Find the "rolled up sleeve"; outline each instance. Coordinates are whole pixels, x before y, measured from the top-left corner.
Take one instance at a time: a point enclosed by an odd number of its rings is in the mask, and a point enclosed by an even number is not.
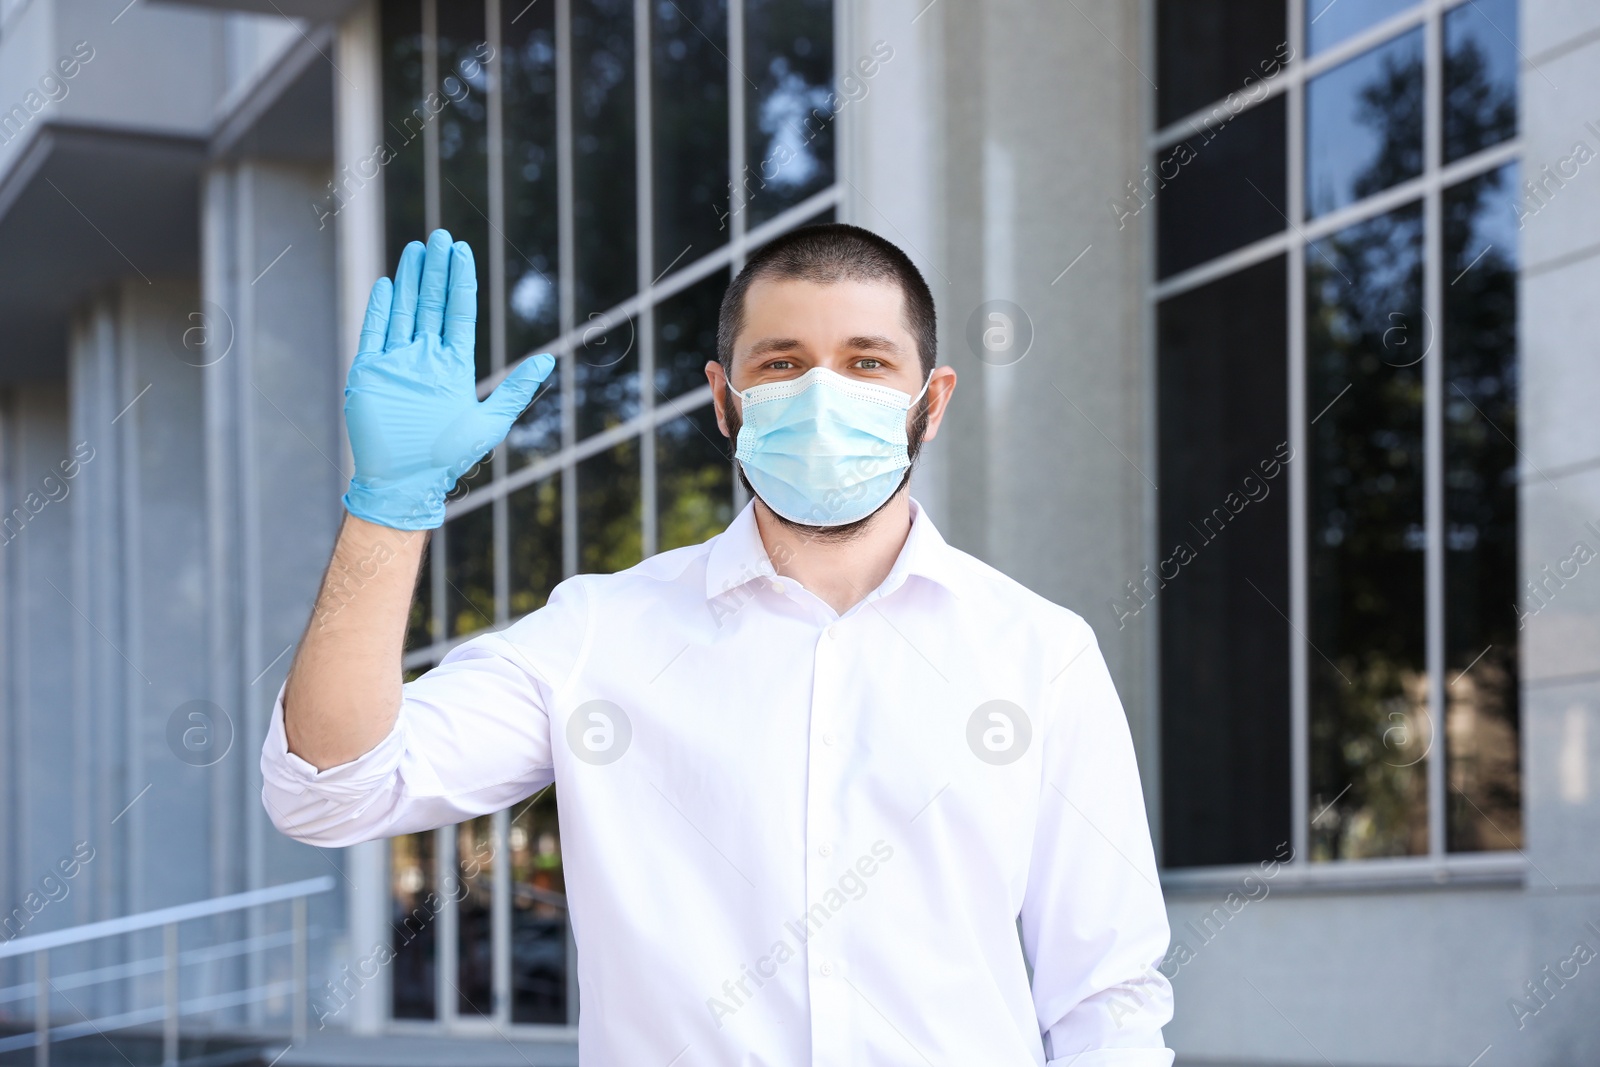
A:
[[[372,749],[353,761],[321,771],[287,749],[282,688],[275,703],[261,753],[262,801],[274,825],[284,834],[309,844],[337,847],[444,826],[505,808],[554,781],[549,708],[583,657],[590,637],[582,583],[574,578],[558,587],[547,605],[502,631],[483,634],[451,649],[435,668],[402,687],[403,698],[394,727]]]
[[[1172,988],[1159,966],[1168,951],[1170,931],[1159,882],[1130,731],[1101,652],[1088,625],[1077,619],[1076,657],[1052,685],[1051,718],[1046,724],[1042,792],[1022,917],[1023,944],[1034,973],[1034,1001],[1050,1067],[1171,1067],[1175,1054],[1164,1045],[1162,1028],[1173,1016]]]

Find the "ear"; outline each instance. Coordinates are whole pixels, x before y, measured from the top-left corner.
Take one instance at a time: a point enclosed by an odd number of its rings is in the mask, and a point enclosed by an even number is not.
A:
[[[957,381],[956,371],[948,366],[936,368],[932,373],[928,383],[926,397],[928,412],[927,426],[923,436],[924,443],[934,439],[953,395]]]
[[[705,366],[705,372],[711,390],[718,428],[726,438],[731,436],[726,418],[725,401],[728,395],[726,374],[720,362],[712,359]]]

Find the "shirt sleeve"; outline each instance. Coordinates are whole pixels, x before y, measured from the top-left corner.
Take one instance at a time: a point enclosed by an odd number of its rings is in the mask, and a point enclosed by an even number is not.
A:
[[[546,605],[502,631],[482,634],[451,649],[431,671],[404,685],[402,703],[393,729],[369,751],[353,761],[321,771],[288,750],[283,721],[283,690],[277,696],[261,754],[262,800],[274,826],[286,835],[313,845],[337,847],[444,826],[506,808],[554,781],[549,711],[554,695],[567,684],[586,652],[590,633],[587,598],[580,578],[561,583]]]
[[[1033,969],[1033,999],[1051,1067],[1171,1067],[1175,1053],[1164,1046],[1162,1028],[1174,1014],[1171,984],[1159,968],[1168,950],[1170,931],[1157,871],[1130,731],[1119,699],[1091,629],[1076,617],[1070,662],[1048,691],[1041,796],[1021,921],[1024,950]]]

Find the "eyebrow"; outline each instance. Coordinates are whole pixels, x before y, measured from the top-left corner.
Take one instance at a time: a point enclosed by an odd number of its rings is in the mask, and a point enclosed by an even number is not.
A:
[[[858,335],[850,338],[844,343],[846,348],[899,354],[902,350],[891,338],[881,335]],[[789,352],[804,347],[798,339],[783,337],[768,337],[755,342],[748,351],[749,358],[757,358],[774,352]]]

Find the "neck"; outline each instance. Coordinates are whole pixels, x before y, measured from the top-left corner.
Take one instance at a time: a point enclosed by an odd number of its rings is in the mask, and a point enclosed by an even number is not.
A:
[[[908,491],[903,487],[848,540],[818,538],[781,520],[757,497],[754,508],[759,534],[777,573],[795,580],[842,615],[880,585],[895,563],[910,532],[911,516]]]

